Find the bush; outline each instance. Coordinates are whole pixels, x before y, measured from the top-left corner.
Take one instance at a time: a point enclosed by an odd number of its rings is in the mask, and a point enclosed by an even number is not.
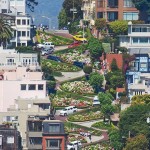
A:
[[[83,70],[85,74],[90,74],[92,71],[92,66],[87,66],[87,65],[83,67]]]

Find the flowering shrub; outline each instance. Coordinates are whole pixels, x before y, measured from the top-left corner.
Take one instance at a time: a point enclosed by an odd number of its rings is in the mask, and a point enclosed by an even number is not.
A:
[[[82,121],[80,122],[85,121],[93,120],[97,119],[102,118],[102,115],[100,111],[95,112],[89,111],[88,113],[84,113],[71,115],[68,117],[68,120],[74,122],[79,122]]]
[[[90,106],[88,105],[92,105],[92,101],[88,101],[78,100],[71,98],[64,97],[60,97],[56,95],[53,100],[53,103],[55,107],[63,106],[67,107],[65,106],[76,106],[78,108],[84,108]]]
[[[67,82],[62,85],[61,86],[60,88],[61,90],[75,93],[84,94],[85,93],[90,94],[94,93],[94,91],[92,87],[88,82],[84,81],[75,81],[73,82]]]
[[[69,142],[76,141],[81,141],[81,143],[87,143],[87,141],[83,136],[77,135],[70,135],[68,136],[68,140]]]
[[[75,51],[74,52],[64,53],[66,54],[61,54],[60,56],[62,60],[68,63],[73,63],[75,61],[81,62],[85,62],[86,64],[90,64],[91,62],[90,57],[87,57],[86,55],[79,53],[81,52]]]

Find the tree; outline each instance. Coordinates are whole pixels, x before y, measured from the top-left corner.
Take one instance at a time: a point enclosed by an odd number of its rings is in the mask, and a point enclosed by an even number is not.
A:
[[[114,21],[109,24],[109,28],[111,29],[114,34],[114,36],[116,36],[122,34],[127,34],[128,28],[128,22],[124,20],[116,20],[118,21]]]
[[[119,130],[115,129],[113,130],[109,133],[110,145],[116,150],[122,150],[123,146],[123,144],[121,140],[121,136]]]
[[[139,135],[138,135],[132,138],[128,138],[127,143],[124,149],[122,150],[149,150],[148,145],[148,139],[144,136],[146,135],[141,134]]]
[[[72,22],[74,20],[72,19],[77,20],[81,20],[79,19],[83,18],[83,13],[81,9],[82,4],[82,0],[64,0],[63,5],[63,7],[66,13],[68,20],[68,22]],[[75,14],[74,12],[74,19],[73,16],[73,12],[69,10],[72,8],[73,10],[73,4],[75,9],[76,7],[77,12],[76,10],[77,13]]]
[[[67,16],[65,10],[66,9],[61,9],[61,10],[58,17],[59,26],[59,30],[60,29],[64,27],[66,27],[68,22],[67,21]]]
[[[0,20],[0,46],[3,45],[3,47],[7,47],[6,46],[7,41],[11,39],[12,37],[12,28],[11,27],[5,19],[1,17]]]
[[[115,71],[117,71],[119,69],[117,65],[116,59],[113,59],[110,67],[112,72]]]
[[[88,46],[89,51],[90,49],[90,54],[93,59],[99,59],[99,58],[102,54],[103,51],[102,44],[98,39],[92,37],[92,38],[89,39]]]
[[[121,135],[127,137],[129,136],[129,131],[130,133],[130,137],[133,137],[140,134],[144,134],[147,137],[149,137],[150,135],[149,125],[147,124],[146,120],[148,116],[150,108],[150,105],[142,104],[143,105],[139,104],[141,105],[135,105],[131,106],[121,113],[120,118],[119,127]]]
[[[95,20],[95,25],[96,29],[101,31],[106,29],[107,25],[106,19],[104,18],[99,18]]]
[[[92,71],[92,66],[90,65],[91,66],[85,65],[83,68],[84,73],[86,74],[90,74]]]
[[[30,11],[34,12],[34,7],[38,5],[38,1],[37,3],[38,0],[26,0],[26,4],[27,6],[30,10]]]
[[[95,90],[96,93],[98,93],[101,87],[104,80],[104,79],[103,75],[101,75],[97,72],[93,72],[95,73],[91,73],[89,78],[89,82]]]
[[[132,1],[137,9],[138,9],[140,13],[139,14],[139,19],[142,20],[146,21],[147,22],[148,21],[148,17],[150,14],[150,1],[148,0],[132,0]]]
[[[144,103],[146,104],[150,104],[150,95],[148,94],[144,94],[146,95],[136,95],[132,97],[131,101],[132,103],[130,104],[134,105],[139,104],[144,104]]]

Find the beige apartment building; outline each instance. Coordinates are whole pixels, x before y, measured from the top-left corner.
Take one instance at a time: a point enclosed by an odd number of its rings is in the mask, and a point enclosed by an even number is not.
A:
[[[133,2],[132,4],[132,0],[96,0],[96,18],[106,18],[106,19],[108,22],[118,20],[138,20],[139,18],[139,11],[135,8]]]

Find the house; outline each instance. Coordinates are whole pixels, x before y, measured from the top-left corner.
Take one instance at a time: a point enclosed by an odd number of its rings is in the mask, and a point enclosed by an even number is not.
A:
[[[96,0],[96,18],[105,18],[107,22],[118,20],[138,20],[139,16],[139,12],[134,6],[132,2],[132,0]]]
[[[0,145],[0,149],[7,150],[20,150],[22,149],[21,144],[21,139],[20,132],[16,131],[18,130],[14,128],[10,128],[10,126],[8,125],[0,125],[0,142],[1,140]]]
[[[12,126],[10,127],[14,127],[20,132],[22,140],[21,141],[23,149],[27,149],[28,140],[27,139],[27,120],[30,118],[32,118],[32,120],[36,120],[37,118],[41,120],[50,119],[50,102],[49,97],[45,97],[47,98],[40,98],[42,99],[36,98],[31,98],[33,99],[28,98],[22,99],[24,98],[19,98],[15,100],[15,104],[10,106],[7,111],[8,112],[1,112],[0,115],[0,123],[3,124],[7,124],[7,123]],[[34,127],[37,128],[37,126]]]
[[[105,70],[110,70],[111,68],[111,64],[114,59],[115,59],[117,64],[118,68],[122,70],[123,64],[123,58],[122,54],[103,54],[100,58],[101,63],[102,61],[102,68],[103,70],[107,69]]]
[[[145,54],[135,54],[135,60],[130,63],[130,68],[131,69],[127,70],[126,75],[127,80],[128,90],[129,95],[128,95],[130,99],[135,95],[137,95],[150,94],[150,87],[149,89],[150,81],[150,58],[149,53]]]
[[[120,47],[126,47],[129,51],[129,53],[130,55],[135,54],[143,54],[150,53],[150,47],[149,49],[150,45],[150,24],[132,24],[131,20],[129,23],[128,21],[128,34],[126,35],[120,35],[119,37],[120,43]]]
[[[35,69],[37,68],[21,67],[19,66],[14,69],[5,70],[4,72],[3,69],[0,75],[1,76],[0,85],[0,112],[6,112],[8,108],[12,105],[14,105],[14,101],[19,97],[24,99],[26,98],[30,99],[39,98],[39,99],[47,97],[46,96],[46,81],[42,79],[43,75],[43,73],[39,70]]]
[[[27,121],[27,143],[28,150],[34,150],[32,149],[42,150],[40,149],[45,150],[49,149],[52,150],[57,149],[62,150],[66,150],[66,145],[67,135],[69,135],[65,133],[64,127],[64,123],[58,120],[45,120],[35,119],[29,118]]]

